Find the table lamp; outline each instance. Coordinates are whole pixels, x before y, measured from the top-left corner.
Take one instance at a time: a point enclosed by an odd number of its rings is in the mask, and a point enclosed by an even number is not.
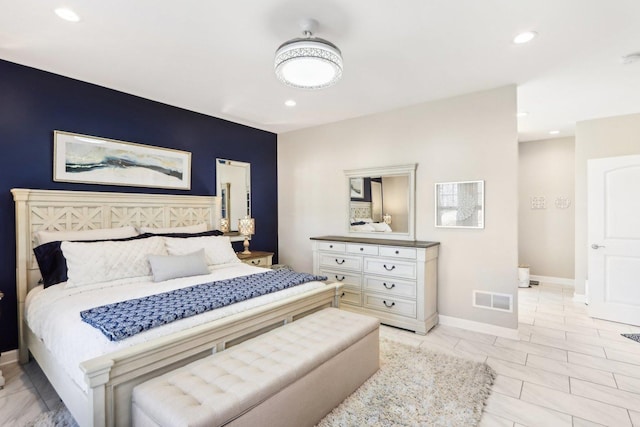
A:
[[[222,231],[224,233],[228,233],[230,229],[230,225],[229,220],[228,218],[221,218],[220,221],[220,231]]]
[[[241,254],[252,254],[249,250],[249,236],[255,234],[255,222],[254,218],[250,218],[248,215],[243,218],[239,219],[238,224],[240,234],[245,237],[243,245],[245,250]]]

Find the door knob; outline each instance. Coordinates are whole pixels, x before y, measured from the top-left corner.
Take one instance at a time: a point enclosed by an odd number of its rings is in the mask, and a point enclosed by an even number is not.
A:
[[[605,246],[594,244],[592,244],[591,247],[592,249],[596,249],[596,250],[600,248],[604,248]]]

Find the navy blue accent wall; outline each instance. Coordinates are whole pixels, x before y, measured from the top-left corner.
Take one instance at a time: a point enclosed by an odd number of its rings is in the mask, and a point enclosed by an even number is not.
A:
[[[211,195],[215,195],[215,157],[251,162],[252,214],[256,221],[256,233],[250,246],[256,250],[277,251],[277,135],[238,124],[35,69],[0,60],[0,257],[3,267],[0,271],[0,288],[6,296],[0,303],[0,351],[17,348],[17,319],[15,281],[15,216],[11,188],[22,188]],[[53,182],[53,130],[60,130],[162,147],[173,148],[192,152],[192,187],[190,191],[61,183]],[[208,97],[207,91],[203,91],[201,96]]]

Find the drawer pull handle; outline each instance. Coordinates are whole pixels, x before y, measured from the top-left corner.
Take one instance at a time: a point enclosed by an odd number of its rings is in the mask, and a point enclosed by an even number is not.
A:
[[[395,254],[399,254],[399,251],[397,250],[396,249]]]
[[[335,276],[336,280],[340,281],[341,282],[345,280],[345,276],[342,276],[342,278],[339,278],[336,274]]]
[[[385,281],[383,284],[386,289],[391,289],[395,288],[396,285],[395,284],[391,284],[389,287]]]
[[[397,267],[394,265],[390,267],[391,268],[387,267],[387,265],[385,264],[383,265],[384,267],[387,271],[391,271],[395,269]]]
[[[259,265],[261,261],[262,260],[259,260],[255,261],[257,260],[252,260],[251,263],[255,265]]]
[[[363,251],[365,249],[361,247],[360,250],[361,251]]]
[[[339,265],[340,265],[344,264],[346,260],[343,259],[342,261],[338,261],[338,259],[335,259],[335,262]]]
[[[344,291],[343,293],[342,291],[341,298],[345,296],[346,295]]]
[[[382,302],[384,303],[384,305],[388,308],[390,308],[394,306],[395,306],[395,302],[391,302],[391,304],[388,304],[386,300]]]
[[[333,248],[333,245],[329,245],[329,248]]]

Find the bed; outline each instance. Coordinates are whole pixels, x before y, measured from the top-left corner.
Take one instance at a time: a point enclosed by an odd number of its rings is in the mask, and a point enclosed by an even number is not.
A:
[[[372,212],[372,202],[358,202],[350,201],[350,220],[349,231],[354,232],[362,232],[379,233],[392,232],[392,228],[382,220],[382,214],[378,213],[379,218],[374,219]]]
[[[260,304],[250,301],[244,311],[231,310],[223,316],[214,315],[204,320],[190,320],[186,327],[174,329],[162,334],[149,336],[126,346],[106,347],[96,353],[78,354],[69,349],[78,359],[77,371],[70,373],[61,360],[59,352],[43,341],[25,321],[25,303],[29,290],[35,290],[29,295],[30,304],[39,300],[64,302],[69,297],[62,288],[50,287],[46,296],[37,283],[41,277],[33,252],[35,233],[44,230],[84,230],[114,228],[126,226],[147,227],[166,227],[189,226],[205,222],[210,229],[219,223],[220,201],[216,196],[186,196],[18,189],[12,189],[16,211],[16,234],[17,288],[19,323],[19,358],[21,363],[26,363],[30,353],[36,360],[62,399],[81,426],[130,426],[131,394],[133,387],[142,382],[217,351],[326,307],[339,305],[339,285],[314,283],[305,285],[281,298],[263,298]],[[210,271],[211,278],[250,274],[262,270],[244,264],[219,265]],[[111,291],[100,288],[105,300]],[[84,341],[80,334],[70,334],[65,330],[66,334]],[[75,309],[88,308],[85,301]]]

